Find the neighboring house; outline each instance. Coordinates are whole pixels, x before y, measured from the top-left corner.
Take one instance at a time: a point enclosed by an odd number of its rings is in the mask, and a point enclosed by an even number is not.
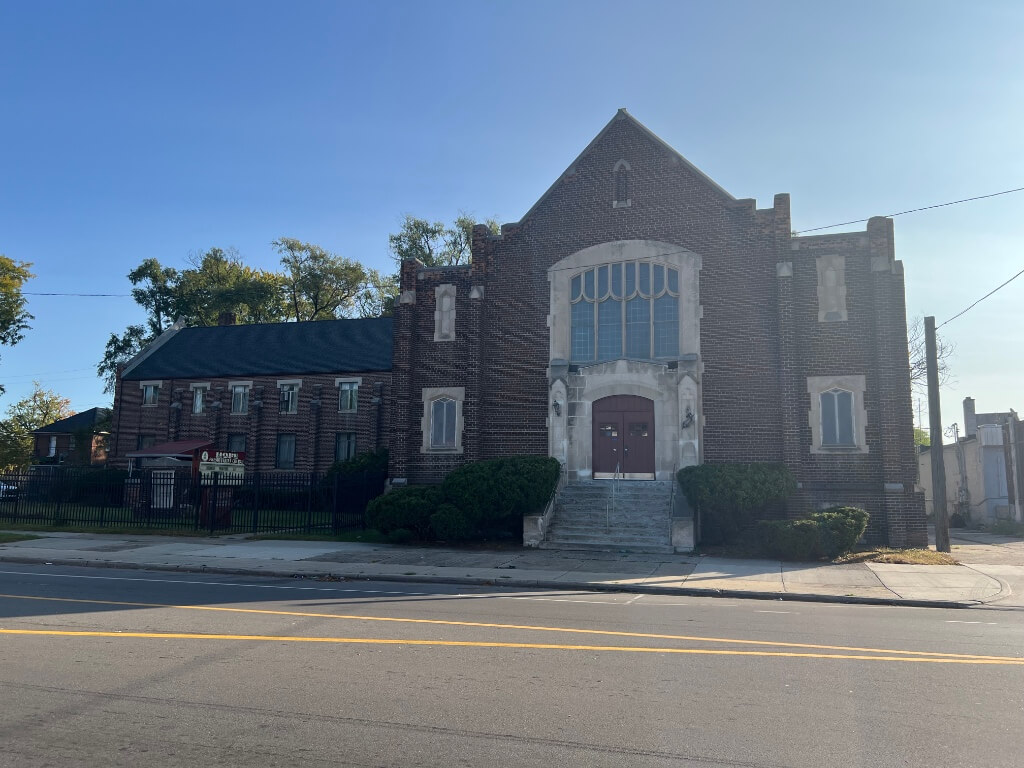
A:
[[[291,323],[172,328],[160,336],[121,371],[116,384],[111,465],[128,466],[127,454],[159,444],[209,439],[217,449],[245,452],[247,470],[324,471],[335,461],[385,444],[385,400],[391,375],[392,321],[388,318]]]
[[[971,524],[990,524],[1000,519],[1022,519],[1012,494],[1015,458],[1019,462],[1020,454],[1016,449],[1024,435],[1020,428],[1020,422],[1015,411],[987,413],[976,413],[974,398],[967,397],[963,402],[965,433],[957,442],[942,446],[946,481],[947,514],[961,512]],[[931,448],[923,447],[919,459],[920,482],[925,492],[927,514],[933,514],[932,489]],[[1016,439],[1010,440],[1015,431]]]
[[[241,446],[242,434],[252,467],[271,469],[283,435],[294,435],[296,469],[320,469],[329,462],[336,433],[355,430],[357,451],[379,444],[389,447],[391,483],[434,483],[465,461],[515,454],[552,455],[563,463],[569,483],[612,477],[670,481],[681,467],[708,462],[782,462],[801,484],[787,511],[794,515],[831,504],[855,504],[871,512],[868,539],[899,547],[927,543],[923,495],[917,490],[902,263],[895,259],[892,220],[875,216],[863,231],[794,237],[787,194],[779,194],[768,209],[729,194],[622,109],[521,220],[493,234],[483,225],[473,230],[471,265],[429,268],[414,260],[402,264],[393,331],[390,320],[179,329],[166,333],[127,367],[118,383],[116,456],[152,442],[210,437],[220,447]],[[358,380],[359,412],[345,427],[332,403],[345,379]],[[260,407],[232,417],[236,395]],[[297,413],[281,414],[277,405],[294,396]]]
[[[57,464],[79,466],[102,466],[107,460],[107,445],[110,432],[110,408],[92,408],[85,411],[50,424],[34,432],[33,461],[39,464]]]

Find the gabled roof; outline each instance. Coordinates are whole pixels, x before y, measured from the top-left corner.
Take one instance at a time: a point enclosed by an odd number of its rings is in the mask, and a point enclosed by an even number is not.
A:
[[[691,163],[675,149],[634,117],[624,108],[620,108],[616,114],[548,189],[520,219],[520,223],[528,219],[535,210],[549,197],[562,181],[568,170],[572,168],[599,143],[618,120],[623,118],[649,138],[679,159],[681,164],[707,183],[714,190],[728,201],[736,201],[734,197]]]
[[[68,434],[94,430],[97,423],[109,417],[111,409],[95,407],[45,426],[35,431],[36,434]]]
[[[150,354],[125,370],[123,380],[139,380],[257,375],[300,374],[391,370],[392,365],[392,318],[369,318],[302,322],[181,328]]]

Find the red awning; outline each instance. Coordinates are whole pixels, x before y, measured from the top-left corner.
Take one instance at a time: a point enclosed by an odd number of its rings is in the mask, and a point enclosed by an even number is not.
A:
[[[161,444],[126,453],[127,458],[160,458],[167,457],[174,458],[191,459],[196,450],[207,447],[213,447],[213,442],[208,440],[186,440]]]

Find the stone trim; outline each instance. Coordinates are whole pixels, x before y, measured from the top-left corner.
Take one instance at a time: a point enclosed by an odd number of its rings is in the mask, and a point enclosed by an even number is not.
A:
[[[818,316],[819,322],[842,322],[848,320],[845,257],[841,255],[825,255],[816,258],[817,278]]]
[[[422,436],[421,453],[438,454],[463,454],[464,413],[465,387],[431,387],[422,389],[423,414],[421,418],[421,430]],[[433,448],[430,443],[431,429],[431,406],[433,402],[442,398],[450,398],[456,402],[456,425],[455,448]]]
[[[812,441],[809,451],[814,454],[869,454],[866,436],[867,415],[864,398],[866,380],[864,375],[843,375],[841,376],[816,376],[807,378],[807,390],[810,395],[809,425],[812,433]],[[840,389],[853,393],[854,446],[822,446],[821,405],[820,395],[832,389]]]
[[[434,342],[455,341],[456,301],[457,287],[453,284],[442,284],[435,287]]]

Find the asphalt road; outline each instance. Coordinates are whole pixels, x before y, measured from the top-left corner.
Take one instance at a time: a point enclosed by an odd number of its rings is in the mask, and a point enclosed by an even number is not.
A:
[[[953,610],[537,591],[390,583],[305,581],[0,564],[0,766],[623,766],[1021,766],[1024,753],[1024,612],[1014,610]]]

